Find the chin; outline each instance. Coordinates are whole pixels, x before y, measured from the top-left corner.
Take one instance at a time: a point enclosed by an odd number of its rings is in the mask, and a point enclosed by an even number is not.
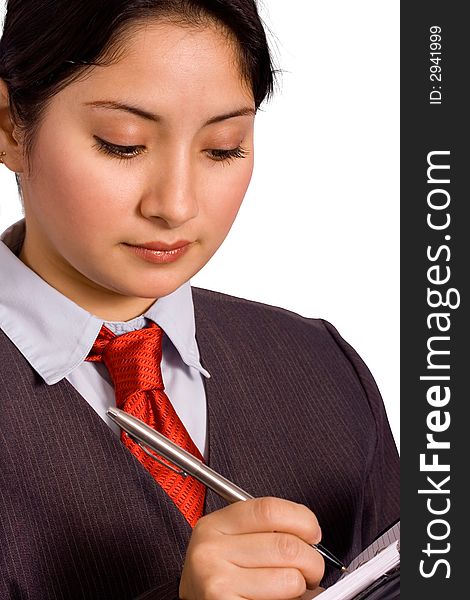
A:
[[[141,281],[140,283],[134,286],[122,289],[120,293],[132,297],[150,299],[156,299],[170,294],[180,287],[186,280],[176,281],[160,282],[153,285]]]

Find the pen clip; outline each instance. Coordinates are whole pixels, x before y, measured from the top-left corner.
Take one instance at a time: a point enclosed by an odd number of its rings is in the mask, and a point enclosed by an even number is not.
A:
[[[155,455],[148,450],[141,442],[130,435],[126,431],[126,435],[133,441],[150,457],[159,463],[182,477],[186,478],[189,475],[185,471],[176,469],[170,464],[166,463],[161,460]]]

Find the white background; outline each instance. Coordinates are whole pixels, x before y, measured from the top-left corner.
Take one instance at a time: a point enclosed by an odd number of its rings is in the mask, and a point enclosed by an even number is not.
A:
[[[321,317],[331,321],[366,361],[381,390],[397,444],[399,440],[399,1],[301,0],[263,0],[259,9],[270,31],[269,38],[277,67],[283,70],[275,97],[256,117],[256,159],[253,179],[238,217],[226,241],[208,265],[192,279],[192,284],[287,308],[308,317]],[[0,231],[22,216],[13,173],[0,168]]]

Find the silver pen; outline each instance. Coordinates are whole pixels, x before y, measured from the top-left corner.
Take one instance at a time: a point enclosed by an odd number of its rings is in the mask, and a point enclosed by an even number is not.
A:
[[[218,473],[139,419],[117,408],[108,408],[107,415],[137,443],[150,457],[184,477],[189,475],[194,477],[230,503],[252,499],[252,496]],[[330,564],[344,572],[347,571],[346,567],[330,552],[320,544],[311,544]],[[146,448],[149,448],[180,469],[178,470],[162,461]]]

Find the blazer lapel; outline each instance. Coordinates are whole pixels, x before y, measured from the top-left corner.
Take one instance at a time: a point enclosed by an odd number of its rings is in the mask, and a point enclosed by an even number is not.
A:
[[[241,362],[237,360],[237,352],[243,352],[243,347],[233,347],[221,336],[211,329],[209,323],[197,319],[197,340],[203,366],[212,376],[208,379],[204,378],[207,406],[208,452],[208,465],[216,471],[255,497],[273,495],[284,497],[285,489],[279,477],[278,453],[279,447],[264,439],[266,421],[264,412],[257,410],[265,398],[256,398],[257,394],[252,393],[248,383],[256,375],[248,372],[236,374]],[[210,490],[206,494],[205,514],[227,506],[226,501]],[[280,444],[289,442],[280,440]]]
[[[177,526],[183,537],[190,536],[191,529],[186,520],[169,497],[140,462],[121,442],[120,438],[112,431],[68,380],[64,379],[55,385],[63,387],[64,395],[70,396],[71,402],[84,417],[84,422],[89,424],[93,423],[93,427],[86,428],[80,432],[80,442],[94,448],[99,439],[105,439],[110,452],[107,457],[108,465],[112,465],[113,471],[125,473],[130,470],[137,471],[147,490],[154,498],[155,503],[161,506],[165,506],[165,511],[172,515],[172,519]]]

